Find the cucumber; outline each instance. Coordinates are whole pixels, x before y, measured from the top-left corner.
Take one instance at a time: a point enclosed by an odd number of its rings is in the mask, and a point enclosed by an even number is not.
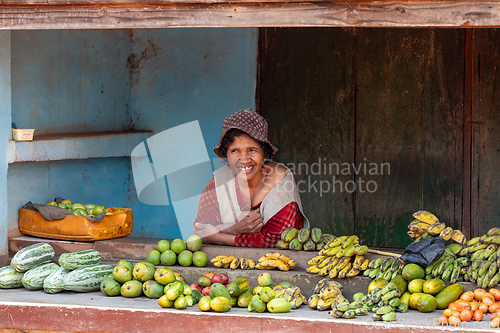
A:
[[[18,288],[23,286],[21,281],[23,276],[24,276],[24,273],[18,272],[11,266],[9,265],[10,266],[5,266],[0,268],[0,288],[5,289],[14,288]]]
[[[33,290],[39,290],[43,289],[43,283],[46,277],[48,277],[51,273],[59,268],[59,265],[52,263],[44,263],[29,270],[25,273],[22,279],[22,284],[26,289]]]
[[[43,288],[47,293],[51,293],[52,294],[64,291],[64,288],[62,287],[62,283],[64,276],[65,276],[71,271],[63,267],[59,267],[59,268],[53,271],[43,282]]]
[[[55,256],[55,252],[51,245],[47,243],[37,243],[26,247],[20,250],[16,253],[12,259],[10,264],[16,271],[21,272],[25,272],[34,267],[46,263],[51,262]]]
[[[101,254],[97,250],[93,249],[87,249],[89,250],[78,251],[80,252],[62,253],[58,260],[60,266],[68,270],[72,270],[83,267],[87,267],[97,265],[101,263]]]
[[[63,279],[62,286],[65,290],[80,292],[85,292],[98,291],[100,288],[100,284],[103,279],[107,277],[111,274],[113,270],[113,266],[100,264],[93,266],[78,268],[69,272]]]

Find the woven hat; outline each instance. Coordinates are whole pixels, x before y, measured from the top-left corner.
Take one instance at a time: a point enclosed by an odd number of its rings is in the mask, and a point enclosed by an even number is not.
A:
[[[218,144],[214,147],[214,151],[218,156],[222,158],[222,156],[219,151],[221,145],[221,141],[229,130],[235,128],[244,132],[254,139],[263,142],[268,143],[271,147],[273,151],[273,155],[279,150],[268,141],[268,123],[264,118],[253,110],[249,109],[241,109],[224,119],[222,127],[222,134]]]

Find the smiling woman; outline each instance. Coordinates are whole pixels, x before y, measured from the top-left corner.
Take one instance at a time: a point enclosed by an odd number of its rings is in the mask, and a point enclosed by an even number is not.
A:
[[[202,237],[204,243],[258,247],[274,247],[283,231],[287,228],[309,226],[309,222],[303,213],[300,199],[293,176],[290,170],[283,165],[270,161],[277,149],[267,139],[267,121],[253,110],[239,110],[224,120],[221,138],[214,150],[217,155],[227,161],[227,165],[215,171],[200,197],[197,214],[194,224],[195,233]]]

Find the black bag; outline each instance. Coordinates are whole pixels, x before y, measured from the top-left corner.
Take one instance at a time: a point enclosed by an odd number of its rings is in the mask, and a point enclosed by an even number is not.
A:
[[[434,262],[439,258],[440,258],[444,251],[446,242],[445,240],[439,237],[433,237],[417,242],[412,243],[405,248],[404,254],[399,258],[407,263],[414,263],[419,265],[423,267],[426,267]]]

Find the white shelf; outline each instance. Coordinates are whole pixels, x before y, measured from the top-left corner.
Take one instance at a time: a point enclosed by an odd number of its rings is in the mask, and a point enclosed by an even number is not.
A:
[[[117,157],[129,156],[135,146],[147,138],[152,135],[152,131],[132,131],[130,132],[97,132],[43,135],[35,136],[33,141],[9,141],[8,158],[8,163],[46,161],[96,158]]]

